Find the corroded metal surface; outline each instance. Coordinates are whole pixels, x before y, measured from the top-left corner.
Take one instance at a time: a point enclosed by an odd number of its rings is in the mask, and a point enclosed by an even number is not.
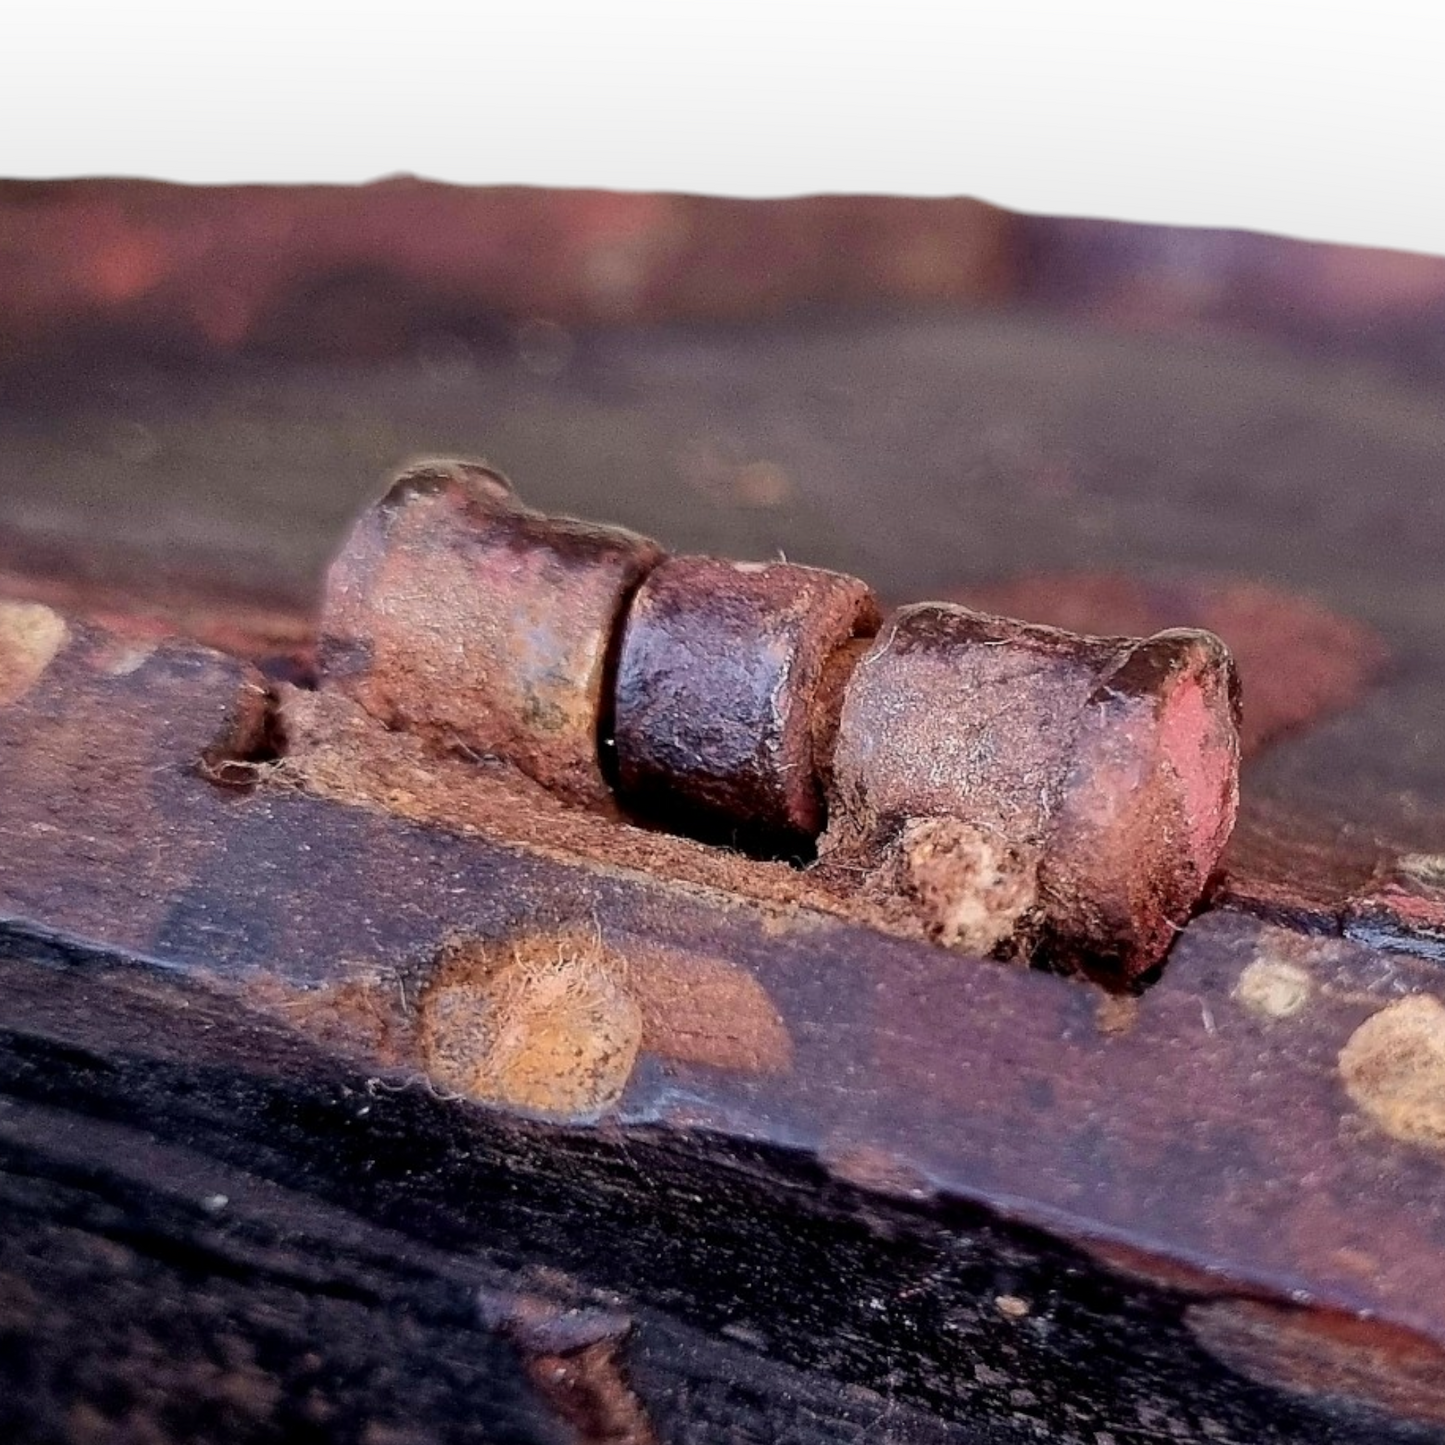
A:
[[[825,858],[900,844],[916,874],[920,848],[938,852],[936,830],[919,838],[916,825],[925,819],[950,819],[966,825],[985,872],[1001,881],[981,893],[959,857],[960,884],[933,902],[940,915],[975,907],[995,913],[972,928],[975,947],[1014,946],[1033,929],[1098,969],[1133,976],[1157,964],[1203,891],[1233,827],[1238,798],[1238,696],[1232,661],[1220,642],[1209,633],[1177,631],[1142,640],[1088,638],[932,603],[900,608],[859,661],[845,692],[836,745]],[[949,850],[967,856],[971,840],[950,835]]]
[[[434,462],[407,472],[355,526],[329,574],[319,656],[322,687],[344,692],[389,726],[415,734],[436,750],[513,767],[568,800],[605,803],[613,779],[623,804],[678,830],[772,849],[809,847],[827,819],[822,872],[840,890],[894,894],[937,942],[1031,959],[1043,944],[1051,963],[1127,982],[1158,964],[1212,876],[1233,825],[1238,801],[1239,695],[1232,659],[1212,633],[1175,629],[1144,639],[1087,637],[927,602],[899,609],[877,639],[878,606],[863,582],[799,564],[670,558],[636,535],[524,510],[504,479],[478,462]]]
[[[580,801],[603,802],[610,796],[598,757],[599,738],[610,731],[612,641],[631,594],[662,555],[655,543],[624,529],[545,517],[520,505],[505,479],[481,465],[448,462],[415,467],[393,483],[383,499],[362,515],[328,574],[318,659],[323,686],[343,690],[384,721],[429,736],[442,750],[458,748],[482,759],[502,757],[540,782]]]
[[[1351,707],[1387,675],[1391,652],[1378,632],[1324,607],[1317,600],[1255,580],[1187,574],[1153,581],[1119,572],[1066,572],[1018,577],[961,589],[949,599],[983,611],[1026,617],[1083,634],[1140,635],[1183,626],[1205,629],[1221,637],[1233,655],[1248,704],[1242,715],[1241,746],[1246,756],[1254,755]]]
[[[616,710],[617,773],[624,798],[663,815],[696,808],[715,826],[815,836],[823,824],[822,760],[815,756],[816,715],[830,703],[821,693],[830,662],[853,640],[877,630],[878,608],[866,584],[840,574],[788,563],[737,563],[687,556],[664,562],[644,582],[628,613],[619,651]]]

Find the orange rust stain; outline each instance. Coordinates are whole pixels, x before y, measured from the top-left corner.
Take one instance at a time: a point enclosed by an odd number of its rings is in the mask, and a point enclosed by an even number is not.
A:
[[[1339,1072],[1351,1100],[1379,1127],[1399,1141],[1445,1150],[1445,1004],[1432,995],[1420,994],[1398,1000],[1371,1016],[1355,1030],[1339,1055]]]
[[[1445,1353],[1438,1345],[1405,1329],[1330,1311],[1311,1311],[1259,1301],[1229,1299],[1191,1305],[1185,1310],[1185,1323],[1204,1348],[1225,1364],[1250,1380],[1304,1394],[1342,1397],[1422,1421],[1445,1424]]]
[[[897,1155],[873,1145],[846,1140],[826,1144],[823,1154],[829,1173],[838,1179],[868,1191],[913,1200],[928,1198],[935,1192],[928,1180]]]
[[[419,1000],[418,1041],[424,1068],[440,1086],[471,1098],[565,1120],[594,1116],[615,1105],[630,1079],[642,1041],[642,1013],[626,986],[626,966],[619,957],[583,933],[536,935],[505,948],[462,946],[453,950]]]
[[[1131,1245],[1116,1241],[1097,1240],[1083,1244],[1084,1251],[1106,1267],[1125,1276],[1170,1290],[1199,1297],[1217,1295],[1227,1288],[1226,1281],[1195,1266]]]
[[[472,1098],[563,1118],[593,1116],[617,1103],[640,1054],[643,1050],[667,1059],[753,1073],[784,1071],[791,1064],[793,1043],[764,988],[747,971],[725,960],[653,944],[607,945],[592,930],[569,928],[526,935],[505,944],[462,942],[449,948],[419,996],[415,1043],[424,1069],[440,1086]]]
[[[68,628],[63,618],[49,608],[36,603],[0,602],[0,707],[12,704],[24,696],[43,674],[68,639]]]
[[[657,1445],[658,1439],[641,1400],[629,1383],[619,1341],[600,1340],[566,1353],[524,1354],[523,1361],[529,1380],[561,1419],[571,1426],[579,1441],[610,1445]]]
[[[752,1073],[782,1072],[791,1067],[793,1051],[791,1035],[764,988],[750,972],[724,959],[651,944],[628,945],[629,983],[643,1015],[643,1048],[672,1060]]]

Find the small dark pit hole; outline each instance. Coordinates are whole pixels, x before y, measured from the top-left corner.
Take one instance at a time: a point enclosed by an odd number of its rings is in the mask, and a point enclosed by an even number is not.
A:
[[[251,676],[244,682],[233,712],[217,742],[203,752],[197,763],[197,771],[208,783],[233,791],[250,792],[285,755],[286,742],[277,694],[260,673]]]

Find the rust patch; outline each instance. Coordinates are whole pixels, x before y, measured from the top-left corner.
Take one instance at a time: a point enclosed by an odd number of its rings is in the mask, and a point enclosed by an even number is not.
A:
[[[360,517],[327,574],[318,654],[322,687],[344,692],[388,725],[418,733],[437,751],[506,760],[540,783],[578,802],[609,805],[610,790],[599,763],[598,744],[610,729],[610,673],[614,636],[633,592],[663,555],[655,543],[622,529],[544,516],[521,505],[505,478],[482,463],[444,462],[419,464],[402,474],[379,502]]]
[[[642,1041],[642,1013],[626,986],[626,964],[594,939],[578,933],[527,938],[504,950],[463,946],[452,951],[419,997],[418,1046],[424,1069],[440,1087],[477,1100],[567,1120],[595,1117],[615,1105],[630,1078]]]
[[[303,1031],[324,1048],[365,1058],[368,1062],[390,1068],[403,1067],[413,1059],[412,1024],[402,981],[393,973],[378,969],[369,971],[359,966],[357,975],[341,983],[300,989],[273,974],[261,973],[247,979],[240,990],[246,1002]]]
[[[906,900],[914,909],[928,937],[941,945],[983,956],[1000,950],[1010,955],[1028,951],[1028,942],[1039,932],[1038,851],[952,817],[909,819],[882,852],[879,863],[870,872],[864,887]]]
[[[1371,1120],[1394,1139],[1445,1151],[1445,1004],[1430,994],[1416,994],[1386,1006],[1357,1028],[1339,1055],[1339,1071],[1350,1098]]]
[[[1382,673],[1390,655],[1384,641],[1369,627],[1331,612],[1316,601],[1249,581],[1205,576],[1162,583],[1105,573],[1066,573],[1029,576],[949,594],[953,599],[989,611],[1031,617],[1081,633],[1144,634],[1171,627],[1199,627],[1218,634],[1231,649],[1240,673],[1246,705],[1240,736],[1246,756],[1353,704]]]
[[[783,1072],[792,1067],[793,1047],[790,1033],[763,985],[748,971],[723,959],[664,947],[628,943],[627,954],[629,987],[642,1013],[643,1049],[671,1060],[757,1074]]]
[[[46,606],[36,603],[0,601],[0,708],[15,703],[39,680],[69,638],[69,629],[61,616]]]
[[[208,781],[224,787],[250,788],[260,780],[266,765],[276,757],[280,746],[277,717],[271,693],[260,673],[248,667],[237,693],[233,709],[216,741],[203,751],[197,763],[197,771]]]
[[[1445,1353],[1434,1343],[1405,1329],[1330,1311],[1306,1310],[1259,1301],[1221,1300],[1188,1306],[1184,1321],[1201,1345],[1223,1364],[1257,1383],[1306,1395],[1340,1397],[1428,1423],[1445,1423]]]
[[[640,876],[675,887],[703,889],[722,907],[744,898],[767,911],[766,921],[782,931],[816,926],[824,915],[851,919],[915,940],[925,936],[915,913],[897,900],[880,901],[857,894],[855,877],[846,873],[831,882],[822,871],[802,872],[783,863],[756,860],[687,839],[634,827],[598,811],[571,807],[515,770],[499,765],[485,766],[431,755],[419,738],[387,728],[350,700],[333,693],[313,693],[283,685],[278,689],[280,725],[286,739],[286,756],[265,770],[263,781],[272,787],[290,787],[350,805],[379,808],[396,816],[487,836],[534,854],[574,862],[581,859],[608,873]]]
[[[847,685],[832,759],[828,830],[818,844],[822,858],[878,855],[912,819],[953,818],[1037,858],[1038,901],[1051,962],[1125,982],[1158,964],[1204,890],[1232,828],[1238,799],[1238,696],[1233,664],[1221,641],[1205,632],[1174,631],[1140,639],[1082,636],[937,602],[899,608],[855,667]],[[1032,900],[1019,899],[1020,913],[1032,912]]]
[[[479,1100],[521,1108],[550,1117],[574,1119],[596,1116],[618,1102],[642,1050],[673,1061],[752,1073],[779,1072],[791,1067],[793,1048],[788,1030],[762,985],[744,969],[725,960],[653,944],[607,943],[583,927],[528,934],[506,944],[460,942],[448,948],[418,998],[415,1048],[423,1069],[440,1087]]]
[[[511,1340],[534,1387],[560,1419],[571,1428],[579,1445],[656,1445],[657,1439],[643,1404],[627,1378],[624,1349],[633,1326],[627,1316],[594,1307],[565,1305],[545,1296],[481,1291],[477,1302],[483,1323]]]
[[[830,1174],[836,1178],[869,1192],[914,1201],[931,1198],[936,1191],[926,1178],[902,1157],[876,1146],[848,1140],[840,1140],[826,1145],[823,1151],[823,1160]]]
[[[1127,1277],[1174,1292],[1195,1297],[1207,1297],[1221,1294],[1228,1286],[1225,1280],[1194,1265],[1142,1248],[1115,1240],[1082,1241],[1081,1249],[1107,1268]]]
[[[824,804],[815,749],[816,711],[830,699],[824,681],[830,659],[854,639],[877,631],[877,606],[866,584],[841,574],[784,562],[740,563],[685,556],[659,562],[640,586],[627,616],[618,654],[615,721],[619,788],[626,799],[663,818],[696,812],[706,825],[811,836],[823,826]]]

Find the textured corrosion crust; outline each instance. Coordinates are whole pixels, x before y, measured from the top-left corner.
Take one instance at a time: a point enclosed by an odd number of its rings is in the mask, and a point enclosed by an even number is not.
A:
[[[1351,1036],[1339,1055],[1339,1072],[1350,1098],[1372,1122],[1394,1139],[1438,1151],[1445,1150],[1445,1007],[1435,995],[1421,993],[1398,1000],[1369,1017]]]
[[[885,868],[872,876],[848,866],[799,869],[782,862],[759,859],[573,807],[512,769],[432,756],[419,739],[384,726],[344,696],[280,686],[278,725],[286,740],[286,755],[263,771],[267,787],[298,791],[350,805],[377,809],[397,817],[497,840],[536,856],[586,864],[618,878],[663,880],[682,894],[707,897],[716,906],[729,909],[742,901],[761,909],[778,931],[811,930],[845,919],[903,939],[947,941],[967,950],[971,941],[961,933],[954,939],[932,925],[915,896],[896,885],[897,875]],[[747,1047],[720,1044],[716,1030],[690,1047],[731,1058],[756,1053],[769,1066],[786,1055],[786,1043],[760,1010],[754,1010]],[[667,1052],[688,1054],[675,1031]],[[695,1003],[699,985],[695,973],[689,974],[688,995]],[[925,890],[931,886],[925,869],[917,884]],[[1011,871],[1012,853],[1000,859]]]
[[[719,957],[630,938],[605,941],[598,932],[573,926],[524,933],[501,944],[459,938],[447,946],[420,991],[415,1023],[415,1060],[436,1085],[462,1096],[559,1120],[593,1120],[619,1103],[641,1053],[755,1075],[785,1072],[792,1064],[793,1043],[774,1003],[751,973]]]
[[[458,950],[423,992],[419,1008],[419,1047],[426,1072],[444,1088],[470,1098],[557,1119],[594,1118],[617,1103],[630,1077],[642,1042],[642,1012],[626,985],[625,971],[617,957],[594,940],[579,937],[541,938],[539,948],[514,948],[495,961],[488,950]]]
[[[699,557],[672,558],[655,569],[638,592],[626,624],[618,665],[616,721],[619,779],[625,799],[654,812],[694,810],[718,824],[812,835],[823,826],[824,804],[815,749],[816,712],[829,701],[822,693],[829,662],[855,638],[873,634],[878,624],[877,606],[865,583],[840,574],[788,563],[738,563]]]
[[[264,785],[281,790],[297,790],[346,804],[382,810],[392,816],[498,840],[532,854],[555,859],[584,860],[614,875],[666,880],[673,887],[710,897],[720,908],[743,898],[768,911],[781,929],[826,926],[829,917],[855,920],[904,937],[921,938],[924,933],[913,911],[895,899],[861,895],[848,876],[840,888],[818,871],[801,871],[783,862],[760,860],[685,838],[613,820],[593,811],[571,807],[528,778],[504,766],[479,767],[459,758],[439,758],[429,753],[420,739],[385,726],[345,696],[284,686],[278,688],[279,727],[286,737],[286,755],[264,770]]]
[[[1202,894],[1229,838],[1238,808],[1239,691],[1228,651],[1213,634],[1176,629],[1131,645],[1118,665],[1094,687],[1081,714],[1067,774],[1044,848],[1039,887],[1048,919],[1070,939],[1086,939],[1094,961],[1132,975],[1160,960]]]
[[[872,844],[914,817],[963,816],[975,827],[1009,839],[1041,841],[1054,806],[1079,715],[1100,674],[1124,645],[978,614],[947,604],[919,603],[897,610],[857,666],[847,687],[834,754],[830,824],[824,847],[829,852]]]
[[[1028,951],[1030,930],[1041,925],[1058,955],[1102,972],[1133,977],[1157,963],[1201,894],[1229,836],[1237,806],[1239,690],[1224,646],[1209,633],[1176,630],[1143,641],[1091,638],[976,613],[950,604],[924,603],[900,609],[859,661],[846,690],[831,767],[830,824],[820,849],[833,869],[858,859],[866,873],[897,853],[906,887],[929,910],[928,932],[946,938],[952,931],[981,951]],[[966,824],[967,835],[928,840],[920,852],[919,820],[941,818]],[[949,856],[957,860],[957,886],[946,880]],[[985,879],[990,896],[979,899],[977,878]]]
[[[328,575],[319,658],[323,686],[346,692],[388,725],[407,728],[438,748],[482,759],[500,757],[571,800],[598,804],[611,796],[599,763],[599,740],[608,728],[609,648],[630,594],[662,555],[655,543],[623,529],[543,516],[520,505],[506,480],[485,466],[450,462],[414,467],[361,517]]]

